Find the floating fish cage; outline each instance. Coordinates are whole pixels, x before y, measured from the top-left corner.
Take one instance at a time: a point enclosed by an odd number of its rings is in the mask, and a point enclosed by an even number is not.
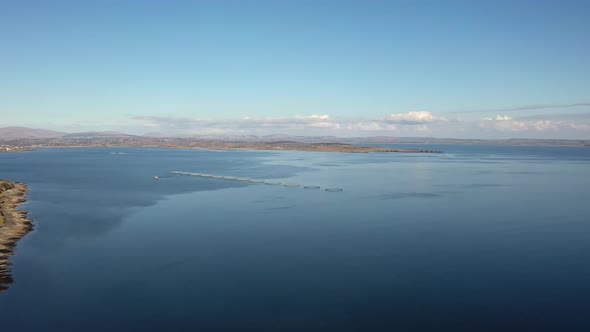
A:
[[[259,183],[269,185],[275,185],[287,187],[301,187],[301,185],[296,183],[284,183],[276,181],[267,181],[259,179],[254,179],[242,177],[228,176],[210,174],[193,172],[175,171],[171,171],[171,173],[175,174],[196,176],[203,177],[228,180],[235,181],[240,181],[254,183]],[[341,192],[344,190],[340,188],[327,188],[323,191],[332,192]],[[304,189],[320,189],[320,186],[303,186]]]

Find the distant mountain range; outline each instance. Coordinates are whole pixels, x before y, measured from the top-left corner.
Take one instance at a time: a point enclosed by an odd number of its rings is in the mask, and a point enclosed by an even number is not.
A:
[[[161,139],[172,138],[211,141],[240,142],[281,142],[285,141],[303,143],[336,143],[359,144],[378,144],[382,143],[397,144],[411,143],[418,144],[487,144],[510,145],[557,145],[580,146],[590,146],[590,140],[548,139],[461,139],[426,137],[405,137],[383,136],[359,137],[313,136],[292,136],[284,134],[265,135],[261,136],[251,135],[186,135],[168,136],[159,132],[151,132],[140,136],[114,131],[97,131],[74,133],[67,133],[44,129],[36,129],[24,127],[5,127],[0,129],[0,141],[52,139],[59,139],[67,141],[76,140],[119,139],[134,139],[134,141],[147,141],[151,139]]]

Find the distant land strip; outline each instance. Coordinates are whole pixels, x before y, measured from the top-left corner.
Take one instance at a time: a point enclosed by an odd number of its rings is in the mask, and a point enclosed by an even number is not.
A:
[[[420,137],[373,136],[365,137],[311,136],[296,136],[283,134],[265,135],[209,135],[173,136],[169,137],[157,132],[140,135],[132,135],[121,132],[107,131],[68,133],[49,130],[23,127],[1,127],[0,132],[0,152],[8,152],[28,150],[49,147],[122,147],[126,146],[147,147],[225,149],[284,150],[349,152],[439,152],[426,149],[414,149],[385,147],[381,144],[419,144],[423,146],[449,144],[503,145],[544,146],[583,146],[590,147],[590,139],[532,139],[522,138],[500,139],[484,139]]]
[[[289,141],[273,141],[269,142],[243,141],[208,140],[189,138],[155,138],[134,136],[112,137],[74,138],[49,138],[41,139],[37,138],[0,141],[0,151],[9,152],[28,150],[39,148],[88,147],[149,147],[172,148],[196,148],[218,150],[233,149],[256,150],[285,150],[308,151],[337,152],[359,153],[378,152],[428,153],[440,153],[440,151],[426,149],[398,148],[379,146],[371,146],[340,143],[312,143]]]
[[[25,194],[28,188],[25,184],[6,180],[0,180],[0,291],[7,289],[8,285],[13,282],[9,267],[10,265],[9,260],[14,252],[16,242],[29,232],[33,228],[31,220],[27,219],[27,212],[16,208],[22,203],[26,201]]]

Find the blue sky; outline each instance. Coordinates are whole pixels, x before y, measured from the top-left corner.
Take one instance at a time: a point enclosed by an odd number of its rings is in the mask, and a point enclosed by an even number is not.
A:
[[[0,126],[26,126],[68,131],[117,130],[139,134],[157,131],[167,134],[280,134],[362,136],[372,135],[500,138],[505,137],[590,138],[590,1],[578,1],[195,1],[0,1]]]

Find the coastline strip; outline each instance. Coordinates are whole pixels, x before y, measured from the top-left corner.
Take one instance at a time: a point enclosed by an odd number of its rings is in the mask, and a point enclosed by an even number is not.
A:
[[[17,209],[21,204],[26,201],[25,193],[29,188],[23,183],[0,180],[0,292],[7,289],[8,284],[12,283],[12,278],[9,267],[10,265],[9,259],[14,253],[16,242],[33,229],[32,221],[27,218],[27,211]]]

